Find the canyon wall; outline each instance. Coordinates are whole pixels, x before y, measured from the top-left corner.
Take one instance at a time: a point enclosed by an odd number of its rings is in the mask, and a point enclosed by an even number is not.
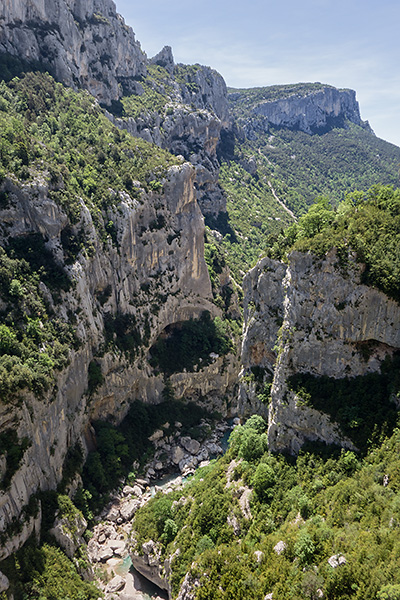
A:
[[[362,266],[352,257],[346,270],[341,269],[334,250],[323,259],[293,251],[287,264],[264,258],[247,274],[244,281],[245,303],[245,321],[242,354],[243,371],[240,397],[241,409],[244,413],[260,412],[269,418],[268,438],[271,450],[296,453],[305,441],[322,441],[328,444],[336,443],[349,448],[355,447],[341,432],[338,426],[324,413],[306,405],[303,399],[289,388],[289,378],[298,373],[341,379],[379,372],[383,361],[400,348],[400,305],[378,290],[361,284]],[[270,384],[270,399],[262,395],[265,383]]]

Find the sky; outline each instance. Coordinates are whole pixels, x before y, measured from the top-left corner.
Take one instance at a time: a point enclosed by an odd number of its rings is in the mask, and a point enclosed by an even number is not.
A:
[[[148,57],[154,56],[166,45],[171,45],[176,63],[208,65],[220,72],[229,87],[243,88],[302,82],[322,82],[341,88],[350,88],[356,91],[362,119],[368,120],[377,136],[400,146],[400,0],[246,0],[203,0],[199,3],[188,0],[116,0],[117,10],[132,28]]]

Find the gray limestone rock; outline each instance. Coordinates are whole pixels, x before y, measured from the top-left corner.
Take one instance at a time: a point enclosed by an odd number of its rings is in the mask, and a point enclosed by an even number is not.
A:
[[[260,402],[255,382],[249,384],[244,378],[240,387],[239,400],[242,413],[257,412],[268,417],[268,439],[271,450],[297,452],[306,439],[339,444],[350,449],[354,447],[327,415],[308,406],[287,387],[287,380],[293,373],[307,373],[335,378],[362,375],[380,370],[380,366],[385,357],[400,346],[400,305],[378,290],[361,284],[361,266],[350,256],[346,277],[338,268],[336,255],[333,250],[323,260],[309,254],[292,253],[287,265],[264,258],[247,275],[244,281],[245,300],[244,307],[244,336],[242,348],[243,374],[250,374],[252,366],[257,366],[264,375],[264,381],[272,381],[271,400],[268,407]],[[362,343],[374,340],[375,350],[366,361],[361,351]]]
[[[149,438],[148,437],[149,441],[155,442],[159,440],[163,437],[164,433],[162,430],[156,430]]]
[[[82,536],[87,527],[87,523],[80,511],[76,510],[74,515],[66,517],[57,517],[52,528],[49,533],[54,536],[57,542],[68,556],[68,557],[72,559],[78,547],[86,546]]]
[[[108,547],[99,551],[96,557],[97,558],[99,562],[103,562],[104,564],[108,560],[113,557],[114,554],[110,547]]]
[[[0,20],[2,24],[0,35],[0,49],[30,61],[37,61],[46,65],[56,78],[73,87],[79,85],[85,88],[101,102],[108,104],[120,97],[122,84],[128,90],[135,91],[137,87],[136,78],[146,73],[146,57],[142,52],[131,28],[126,25],[122,17],[116,13],[114,1],[110,0],[92,0],[85,2],[78,0],[54,0],[48,3],[41,0],[32,0],[27,3],[20,0],[6,0],[0,4]]]
[[[4,573],[0,572],[0,593],[4,592],[9,588],[10,584],[10,583],[7,577]]]
[[[76,227],[82,228],[96,250],[92,258],[80,253],[75,262],[65,267],[75,282],[74,290],[63,294],[56,311],[68,322],[68,314],[76,314],[76,328],[81,343],[78,349],[71,348],[68,365],[57,374],[57,393],[37,400],[32,394],[26,394],[21,404],[0,406],[0,430],[5,430],[12,419],[18,423],[18,436],[31,441],[20,466],[3,497],[0,509],[0,530],[4,530],[13,519],[19,519],[23,506],[28,504],[30,496],[41,489],[55,488],[62,477],[62,467],[68,448],[78,442],[85,448],[95,448],[94,432],[89,423],[94,420],[113,418],[114,422],[119,423],[128,412],[130,399],[140,396],[145,402],[157,403],[162,400],[163,380],[140,355],[132,362],[112,352],[107,353],[100,359],[104,382],[87,403],[88,365],[93,357],[93,349],[103,344],[104,317],[118,312],[135,316],[139,330],[144,333],[145,321],[142,305],[160,304],[158,314],[149,316],[150,335],[142,350],[144,355],[168,325],[199,316],[206,309],[215,317],[219,311],[212,303],[211,285],[204,257],[204,221],[195,197],[193,168],[188,163],[172,167],[165,178],[163,194],[141,192],[140,202],[124,193],[119,198],[118,211],[107,217],[113,219],[119,243],[118,251],[110,242],[105,246],[99,237],[87,207],[81,203],[81,218]],[[0,187],[10,198],[9,208],[0,211],[0,218],[8,223],[7,235],[17,236],[40,232],[48,240],[47,245],[61,264],[65,261],[60,234],[68,223],[68,218],[50,196],[47,184],[41,180],[19,185],[7,178]],[[212,380],[215,366],[211,365],[197,374],[186,373],[182,384],[178,373],[172,382],[178,397],[182,388],[189,398],[209,392],[215,407],[224,412],[220,402],[221,390],[232,384],[235,369],[229,367],[214,387],[206,382]],[[40,514],[22,525],[22,531],[0,549],[1,560],[22,545],[40,523]],[[98,291],[108,287],[111,291],[108,299],[102,307],[96,300]],[[150,225],[159,213],[165,217],[165,228],[151,230]],[[117,509],[109,515],[116,521],[121,518]],[[159,304],[159,293],[165,294],[166,301]],[[176,237],[169,243],[169,235]]]
[[[193,576],[189,571],[186,575],[181,585],[178,596],[177,595],[177,600],[194,600],[196,594],[196,590],[200,587],[200,581]]]
[[[130,521],[138,509],[140,505],[140,501],[138,500],[132,500],[122,504],[119,511],[122,519],[125,521]]]
[[[174,446],[172,450],[172,454],[171,457],[174,464],[178,465],[183,458],[185,454],[184,450],[179,446]]]
[[[174,70],[175,65],[171,46],[166,46],[156,55],[148,60],[152,64],[156,64],[164,68],[172,75]]]
[[[294,92],[285,99],[259,101],[252,109],[252,115],[257,118],[254,122],[250,121],[243,125],[247,135],[251,140],[253,128],[261,127],[264,131],[268,131],[270,126],[283,127],[299,130],[312,134],[324,131],[336,125],[342,126],[346,120],[371,131],[368,123],[361,120],[358,102],[354,91],[349,89],[339,89],[326,85],[320,89],[311,90],[303,95]],[[239,92],[234,96],[240,96]]]
[[[117,520],[120,516],[120,513],[119,506],[112,506],[110,510],[108,512],[106,517],[107,519],[108,520],[112,522],[117,522]]]
[[[328,559],[328,563],[332,568],[336,568],[342,565],[347,563],[347,562],[346,558],[342,555],[341,554],[337,554],[332,556]]]
[[[119,591],[122,590],[125,585],[125,581],[121,576],[117,575],[107,584],[106,589],[106,593],[114,593]]]
[[[197,455],[200,449],[200,444],[198,441],[191,438],[187,436],[183,436],[185,437],[181,437],[180,442],[184,449],[188,452],[193,455]]]
[[[279,555],[283,553],[286,549],[286,544],[285,542],[281,540],[275,545],[273,549],[277,555]]]

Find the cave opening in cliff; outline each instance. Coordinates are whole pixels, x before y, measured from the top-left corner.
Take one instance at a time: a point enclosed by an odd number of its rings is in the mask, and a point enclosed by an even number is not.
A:
[[[225,323],[219,318],[212,319],[209,311],[204,311],[198,319],[190,319],[186,321],[176,322],[168,325],[159,336],[157,340],[150,350],[149,363],[157,372],[161,372],[168,376],[174,373],[186,371],[195,371],[210,364],[216,357],[227,354],[233,347]]]

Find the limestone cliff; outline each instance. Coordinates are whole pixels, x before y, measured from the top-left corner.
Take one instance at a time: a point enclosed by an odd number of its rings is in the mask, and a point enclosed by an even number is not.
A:
[[[133,31],[116,12],[113,0],[28,0],[5,0],[0,7],[0,51],[7,52],[29,62],[36,61],[45,65],[57,79],[72,87],[84,87],[100,101],[108,104],[121,96],[123,88],[133,93],[137,88],[135,79],[146,74],[146,57],[135,38]]]
[[[49,289],[42,285],[43,293],[60,318],[67,322],[74,316],[79,345],[69,353],[69,364],[58,374],[55,390],[38,397],[29,392],[2,404],[0,410],[0,431],[15,429],[20,440],[29,440],[23,458],[7,489],[0,492],[0,530],[4,535],[0,558],[7,556],[25,541],[41,518],[26,511],[30,499],[38,490],[54,489],[62,476],[63,465],[68,449],[78,441],[85,448],[91,437],[90,426],[91,419],[108,418],[117,422],[122,419],[134,398],[149,402],[160,402],[164,383],[161,375],[156,375],[147,360],[149,348],[168,325],[199,316],[205,309],[215,316],[219,311],[212,303],[211,285],[204,257],[204,220],[195,198],[194,185],[195,169],[187,163],[170,167],[165,179],[163,192],[146,192],[140,188],[136,188],[136,198],[120,192],[119,204],[112,216],[116,231],[116,243],[101,239],[88,208],[82,201],[80,220],[74,226],[70,224],[65,213],[50,197],[48,186],[40,178],[24,185],[6,177],[1,189],[8,195],[9,203],[0,213],[1,222],[7,223],[7,236],[20,238],[32,232],[40,233],[47,241],[46,246],[57,260],[68,272],[74,284],[69,290],[61,293],[56,305]],[[198,373],[185,375],[183,379],[176,378],[177,390],[187,397],[208,394],[208,401],[215,408],[221,408],[219,398],[236,380],[235,368],[229,368],[221,378],[218,374],[221,367],[217,359],[211,365]],[[105,321],[117,315],[128,315],[134,320],[140,341],[135,356],[128,357],[116,348],[104,350]],[[67,265],[62,236],[66,227],[83,232],[94,248],[90,255],[83,249],[72,264]],[[103,375],[103,384],[92,394],[88,394],[88,369],[94,355]],[[22,530],[17,538],[9,528],[16,519],[21,521]]]
[[[57,0],[53,2],[33,0],[29,2],[4,2],[0,8],[0,52],[6,52],[26,61],[42,65],[67,86],[86,88],[101,104],[112,106],[125,95],[146,96],[145,81],[149,64],[163,66],[169,78],[154,90],[164,96],[168,102],[163,111],[143,110],[137,118],[113,119],[119,127],[128,129],[132,133],[184,157],[195,165],[197,174],[196,180],[197,198],[204,214],[216,215],[226,210],[225,198],[218,184],[219,165],[216,156],[221,130],[230,127],[230,120],[226,86],[222,76],[209,67],[175,65],[170,46],[166,47],[152,59],[148,60],[132,30],[118,13],[112,0],[92,0],[86,3],[79,0]]]
[[[256,89],[246,98],[245,92],[249,91],[232,90],[229,97],[232,107],[239,107],[244,103],[248,105],[246,117],[241,120],[241,124],[247,136],[251,138],[256,131],[268,131],[270,127],[280,127],[303,131],[309,134],[322,133],[334,127],[343,127],[347,121],[372,131],[368,123],[361,120],[359,108],[355,92],[349,89],[338,89],[328,85],[318,84],[299,84],[292,86],[275,86],[271,88],[262,88]]]
[[[264,257],[245,277],[245,329],[242,353],[243,369],[241,391],[242,411],[268,413],[269,425],[268,434],[270,447],[274,450],[296,452],[306,440],[319,440],[329,443],[337,443],[350,448],[354,445],[343,436],[337,425],[325,414],[309,406],[289,388],[288,379],[296,372],[339,379],[378,372],[384,359],[400,348],[400,305],[381,292],[360,283],[362,268],[352,257],[347,273],[341,272],[334,250],[322,260],[308,254],[293,252],[287,265]],[[266,382],[271,384],[269,406],[261,401],[268,399],[260,394],[254,374],[259,375],[261,390]],[[363,350],[367,344],[373,349],[366,354]]]
[[[152,369],[148,361],[149,349],[168,326],[199,316],[206,310],[214,316],[221,312],[213,303],[212,290],[204,255],[204,213],[216,214],[225,209],[225,199],[217,183],[219,166],[216,151],[222,129],[230,126],[225,82],[220,75],[208,67],[175,65],[171,49],[165,48],[149,62],[132,31],[118,14],[112,0],[54,0],[31,0],[27,2],[5,1],[0,7],[0,50],[30,63],[39,62],[66,86],[86,89],[100,103],[114,107],[123,95],[141,99],[143,108],[135,118],[120,119],[110,113],[105,113],[118,127],[181,156],[160,184],[163,192],[146,192],[136,180],[132,194],[109,189],[115,196],[114,208],[104,210],[94,219],[93,207],[80,200],[78,221],[73,223],[52,196],[56,183],[49,184],[45,165],[27,184],[12,176],[4,178],[0,192],[8,200],[0,209],[1,245],[39,233],[57,265],[67,273],[74,285],[55,300],[50,289],[42,282],[41,293],[57,318],[76,331],[78,343],[69,350],[68,365],[58,373],[55,388],[40,398],[30,393],[0,406],[0,432],[14,431],[24,448],[23,457],[9,483],[0,493],[0,533],[3,539],[0,560],[18,548],[40,524],[40,514],[29,503],[37,491],[55,488],[60,481],[68,450],[78,441],[84,449],[93,444],[90,421],[108,418],[118,423],[127,413],[131,401],[160,402],[164,386],[163,377]],[[231,356],[214,358],[209,366],[192,373],[177,373],[170,380],[177,396],[200,401],[226,415],[230,410],[226,398],[232,396],[237,379],[238,359]],[[138,341],[135,356],[122,352],[117,343],[106,346],[106,326],[119,318],[130,323]],[[147,71],[152,65],[163,67],[167,80],[156,86],[158,95],[166,89],[164,111],[147,110],[145,96]],[[85,240],[86,248],[71,259],[65,246],[65,238]],[[94,391],[89,389],[89,367],[93,363],[101,374],[101,383]],[[0,481],[7,471],[7,453],[0,456]],[[113,234],[104,239],[104,226],[112,224]],[[17,536],[13,524],[19,520],[21,524]]]
[[[217,156],[217,148],[221,138],[221,133],[230,129],[231,123],[225,81],[219,73],[209,67],[198,65],[175,65],[171,47],[166,47],[149,63],[162,67],[163,71],[157,73],[157,77],[153,78],[151,72],[143,82],[142,107],[135,116],[116,117],[108,113],[109,118],[119,127],[128,130],[133,136],[138,136],[190,161],[196,167],[196,178],[195,182],[197,199],[203,214],[215,216],[226,211],[226,199],[218,183],[219,171],[219,162]],[[164,103],[156,109],[151,106],[154,93]]]

